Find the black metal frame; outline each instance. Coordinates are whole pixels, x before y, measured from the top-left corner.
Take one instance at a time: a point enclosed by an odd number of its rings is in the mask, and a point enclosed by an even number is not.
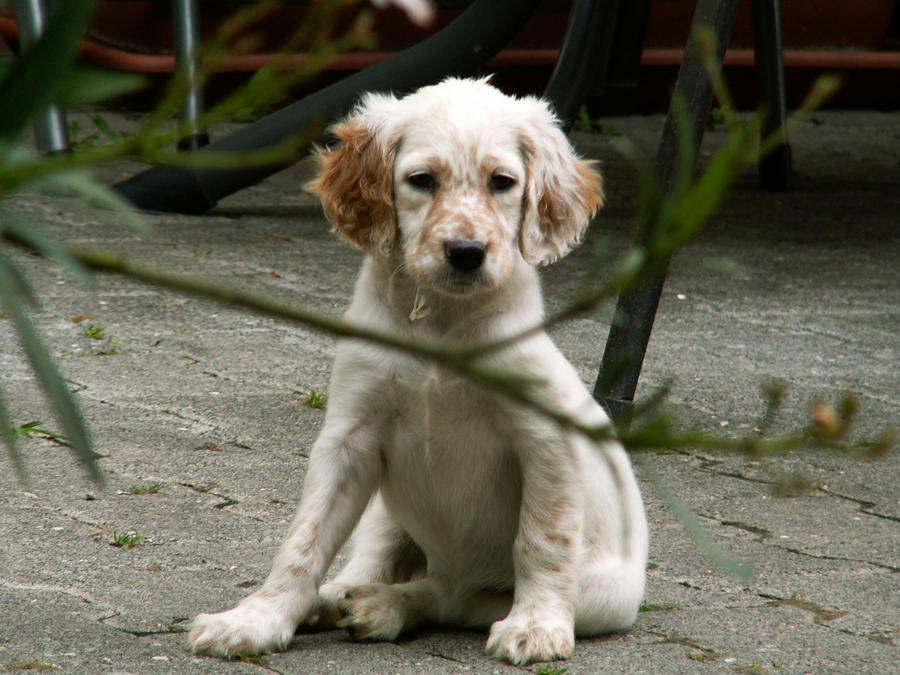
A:
[[[321,129],[348,110],[365,90],[411,90],[451,74],[467,74],[475,71],[497,53],[518,31],[537,5],[537,0],[475,0],[458,18],[439,32],[420,43],[386,60],[354,74],[277,111],[231,135],[199,150],[198,154],[246,151],[274,145],[316,127]],[[212,208],[221,198],[254,184],[287,166],[288,162],[230,170],[175,167],[155,167],[116,185],[120,193],[139,208],[146,210],[200,214]]]

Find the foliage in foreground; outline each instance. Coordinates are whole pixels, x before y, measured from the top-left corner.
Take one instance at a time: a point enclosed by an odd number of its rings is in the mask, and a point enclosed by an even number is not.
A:
[[[10,248],[23,247],[55,261],[85,283],[93,283],[97,272],[120,275],[134,281],[197,296],[292,321],[339,336],[357,337],[420,355],[595,439],[618,433],[611,426],[586,427],[533,398],[529,382],[514,374],[487,368],[482,357],[530,333],[596,309],[601,302],[658,274],[672,254],[699,232],[725,196],[739,174],[780,141],[776,137],[757,144],[761,120],[759,114],[739,124],[717,71],[711,70],[729,137],[699,176],[694,174],[693,139],[681,137],[682,160],[671,191],[662,191],[650,167],[620,138],[611,140],[636,166],[640,189],[636,228],[652,234],[645,245],[634,244],[608,273],[608,262],[599,251],[580,288],[565,308],[539,325],[490,344],[470,345],[417,341],[345,322],[334,317],[201,280],[146,267],[108,251],[73,247],[47,238],[36,223],[24,221],[1,201],[26,188],[64,190],[106,208],[108,214],[139,228],[144,225],[128,204],[90,176],[85,169],[117,158],[134,157],[155,163],[182,163],[186,160],[169,149],[182,130],[170,121],[185,90],[185,82],[177,75],[165,96],[137,133],[126,137],[108,135],[107,145],[91,144],[68,156],[36,157],[17,146],[19,136],[41,107],[53,102],[68,105],[98,101],[141,85],[133,78],[77,68],[72,61],[76,46],[93,9],[94,0],[74,0],[49,23],[44,38],[0,76],[0,298],[43,389],[57,412],[63,433],[53,434],[32,423],[13,427],[0,382],[0,430],[19,476],[25,480],[26,471],[16,438],[45,435],[69,446],[94,480],[102,480],[84,418],[30,316],[35,294],[16,265]],[[684,430],[657,412],[665,391],[638,404],[632,427],[617,430],[623,442],[632,449],[697,447],[734,450],[758,457],[782,454],[799,448],[818,447],[862,457],[886,453],[893,440],[891,430],[875,441],[852,442],[847,435],[856,412],[856,400],[849,396],[835,406],[820,401],[813,406],[808,425],[784,436],[770,437],[767,429],[784,396],[772,387],[758,430],[743,438],[726,437],[700,430]],[[322,14],[302,27],[287,47],[313,40],[313,57],[308,68],[289,76],[277,74],[277,68],[265,69],[207,114],[207,124],[273,104],[300,78],[308,76],[337,50],[369,42],[365,11],[347,36],[331,37],[334,22],[333,5],[324,2]],[[283,144],[239,156],[219,154],[211,160],[221,167],[270,161],[292,156],[310,140],[301,135]],[[690,514],[663,486],[661,494],[704,551],[717,556]],[[245,10],[225,26],[209,52],[214,54],[242,27],[259,17],[266,7]],[[801,118],[817,107],[835,84],[822,80],[797,115]],[[720,556],[719,563],[745,579],[748,570]],[[102,338],[102,327],[88,326],[89,337]],[[325,398],[309,398],[306,405],[323,407]]]

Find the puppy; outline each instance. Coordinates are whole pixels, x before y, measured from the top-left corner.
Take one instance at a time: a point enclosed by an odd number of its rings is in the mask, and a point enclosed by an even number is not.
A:
[[[392,640],[421,623],[490,629],[487,653],[515,664],[568,657],[576,634],[588,636],[630,627],[643,597],[648,538],[642,500],[625,451],[616,441],[596,443],[424,359],[367,342],[347,339],[339,342],[324,427],[312,451],[301,506],[263,586],[228,612],[198,615],[187,638],[192,651],[227,656],[285,649],[300,624],[346,628],[355,639]],[[338,236],[367,253],[347,317],[349,321],[416,338],[471,344],[497,340],[541,324],[543,310],[536,268],[563,256],[578,240],[602,201],[601,179],[590,162],[577,158],[544,100],[508,97],[483,80],[449,79],[402,98],[371,93],[333,132],[342,145],[318,152],[319,174],[308,188],[319,196]],[[527,376],[534,382],[529,391],[539,402],[591,426],[609,423],[573,369],[542,330],[482,358],[479,364]],[[349,562],[331,583],[320,586],[334,557],[355,528]]]

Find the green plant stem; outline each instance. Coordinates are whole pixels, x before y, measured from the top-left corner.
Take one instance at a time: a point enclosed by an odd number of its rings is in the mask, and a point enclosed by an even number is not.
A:
[[[258,295],[203,280],[177,275],[136,264],[113,253],[82,248],[69,247],[67,253],[85,267],[96,272],[112,274],[147,284],[216,301],[223,304],[291,321],[344,338],[360,339],[430,360],[552,420],[559,425],[598,441],[616,437],[616,432],[611,424],[587,425],[553,407],[535,399],[533,391],[534,380],[511,371],[493,366],[482,357],[483,349],[445,341],[426,341],[358,325],[320,312],[292,306]],[[771,438],[752,436],[747,438],[723,437],[694,430],[683,432],[673,431],[667,421],[659,417],[655,422],[628,432],[620,440],[631,448],[664,448],[695,447],[733,451],[754,456],[781,455],[803,446],[814,445],[833,450],[875,454],[893,440],[888,436],[871,446],[861,444],[852,446],[823,434],[813,427],[783,437]],[[6,238],[30,249],[28,244],[7,233]],[[491,350],[496,351],[498,343],[490,343]]]
[[[610,438],[615,434],[610,424],[596,426],[585,425],[568,415],[533,399],[529,392],[534,381],[517,373],[479,362],[466,345],[443,341],[425,341],[357,325],[332,316],[306,309],[294,307],[260,296],[214,283],[161,271],[135,264],[120,256],[107,252],[71,247],[67,251],[72,258],[90,270],[112,274],[170,290],[202,297],[232,306],[295,322],[345,338],[358,338],[428,359],[466,377],[546,416],[564,427],[570,428],[596,440]],[[6,232],[6,238],[27,247],[27,243]]]

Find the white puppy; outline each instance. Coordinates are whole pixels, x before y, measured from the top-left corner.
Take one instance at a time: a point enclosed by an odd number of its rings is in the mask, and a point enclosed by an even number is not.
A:
[[[324,428],[313,449],[300,508],[264,585],[228,612],[198,615],[187,640],[194,651],[229,656],[284,649],[300,624],[343,627],[358,639],[390,640],[421,623],[490,629],[487,652],[517,664],[570,656],[575,637],[629,628],[643,596],[648,535],[641,497],[625,450],[616,442],[595,443],[423,359],[358,340],[343,340],[338,346]],[[483,80],[450,79],[402,98],[371,94],[333,131],[343,145],[318,153],[320,172],[309,188],[319,196],[339,236],[367,252],[347,320],[416,338],[474,343],[504,338],[541,322],[543,309],[535,266],[556,260],[575,244],[602,201],[600,177],[589,163],[576,157],[545,101],[507,97]],[[574,370],[542,330],[484,358],[482,364],[535,378],[532,393],[544,404],[592,426],[608,422]],[[332,583],[320,587],[331,562],[355,527],[350,560]]]

